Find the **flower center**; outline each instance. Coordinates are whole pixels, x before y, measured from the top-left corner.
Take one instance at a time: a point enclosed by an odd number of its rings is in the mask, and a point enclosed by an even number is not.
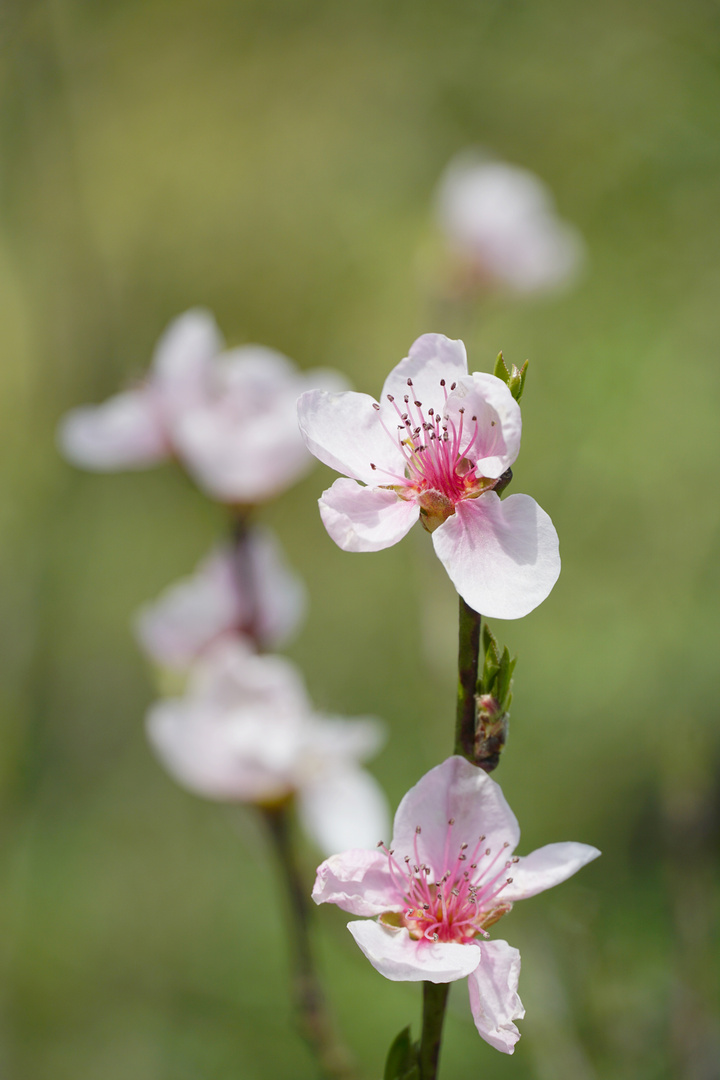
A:
[[[416,500],[420,506],[422,523],[430,533],[455,512],[455,505],[464,499],[475,498],[495,485],[496,481],[477,475],[473,450],[479,438],[479,427],[476,415],[466,422],[464,407],[460,406],[458,422],[450,418],[446,412],[439,413],[431,406],[424,412],[422,401],[416,399],[412,379],[407,379],[408,393],[403,396],[402,405],[389,393],[387,399],[396,411],[399,422],[395,432],[385,427],[388,436],[399,446],[405,461],[404,476],[383,470],[394,481],[388,486],[396,489],[401,498]],[[448,394],[445,379],[440,379],[440,387],[447,403]],[[450,391],[455,391],[457,384],[452,383]],[[374,408],[379,411],[381,406],[375,402]],[[371,463],[371,469],[376,470],[377,466]]]
[[[487,929],[512,908],[512,904],[503,902],[499,895],[513,879],[506,874],[518,858],[504,858],[509,845],[505,843],[495,848],[485,846],[486,836],[481,836],[469,854],[469,844],[464,842],[455,847],[456,855],[452,859],[454,819],[449,819],[442,868],[438,877],[435,869],[422,862],[418,849],[419,825],[415,832],[413,857],[406,855],[401,865],[395,858],[393,851],[382,846],[388,857],[390,874],[405,907],[401,914],[389,913],[382,917],[387,924],[405,926],[412,938],[438,942],[469,943],[479,935],[487,936]]]

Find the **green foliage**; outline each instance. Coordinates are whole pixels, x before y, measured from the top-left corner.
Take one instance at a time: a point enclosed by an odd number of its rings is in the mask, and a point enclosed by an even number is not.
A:
[[[386,1061],[383,1080],[420,1080],[420,1076],[418,1060],[418,1044],[412,1042],[409,1025],[397,1035],[390,1047]]]
[[[478,695],[489,695],[494,699],[500,712],[508,713],[512,699],[512,678],[517,660],[516,656],[511,659],[506,645],[500,653],[497,641],[488,627],[485,623],[483,627],[482,645],[484,658],[477,688]]]
[[[521,369],[513,363],[509,371],[504,360],[502,352],[500,352],[497,357],[493,373],[497,377],[501,379],[509,388],[515,400],[519,403],[523,393],[529,360],[526,360]]]

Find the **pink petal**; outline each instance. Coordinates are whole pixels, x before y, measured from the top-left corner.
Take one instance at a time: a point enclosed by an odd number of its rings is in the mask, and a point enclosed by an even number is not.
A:
[[[314,390],[303,393],[296,404],[300,430],[308,448],[319,460],[341,473],[366,483],[393,482],[393,477],[404,475],[405,461],[396,438],[397,416],[384,402],[381,412],[374,407],[377,403],[368,395],[354,392],[332,393],[321,390]],[[392,473],[386,479],[385,471]],[[375,463],[377,470],[370,468]]]
[[[355,481],[341,478],[323,493],[319,503],[322,520],[331,538],[345,551],[366,552],[382,550],[396,543],[406,535],[419,516],[419,507],[415,502],[401,499],[393,489],[363,487]]]
[[[392,911],[401,912],[405,905],[394,884],[388,868],[388,856],[379,850],[355,849],[332,856],[320,865],[312,894],[315,903],[334,903],[343,910],[359,916],[372,916]]]
[[[514,494],[502,501],[493,491],[457,504],[456,513],[447,519],[432,535],[434,547],[458,592],[473,609],[489,617],[511,619],[524,617],[548,596],[560,572],[557,534],[550,518],[530,496]]]
[[[157,391],[163,413],[168,423],[191,407],[200,404],[206,397],[211,363],[222,348],[222,339],[211,312],[199,308],[188,311],[171,322],[159,341],[154,354],[152,368],[152,381]]]
[[[418,338],[411,347],[408,355],[390,373],[384,384],[381,399],[383,403],[389,393],[401,401],[403,396],[410,393],[407,383],[408,378],[412,378],[414,399],[421,401],[426,415],[428,408],[432,406],[436,411],[442,411],[445,401],[445,394],[440,381],[444,378],[448,395],[452,384],[468,376],[466,349],[462,341],[448,338],[441,334],[428,333]]]
[[[393,981],[427,981],[435,983],[447,983],[470,975],[480,962],[480,951],[475,944],[460,944],[411,939],[407,928],[389,927],[376,921],[356,921],[348,924],[348,928],[362,951],[376,969],[387,978]]]
[[[348,764],[333,766],[317,774],[310,782],[299,784],[298,812],[305,830],[315,841],[321,850],[327,853],[340,852],[353,848],[374,849],[380,837],[389,835],[389,813],[387,800],[378,782],[365,770]]]
[[[115,395],[99,406],[85,406],[74,409],[62,419],[58,431],[58,440],[61,451],[71,462],[84,468],[101,471],[145,468],[166,459],[170,453],[154,396],[151,389],[145,387]]]
[[[464,433],[462,444],[464,448],[469,442],[476,427],[471,417],[477,417],[477,434],[467,452],[467,457],[475,463],[479,475],[496,479],[512,465],[519,453],[522,425],[520,408],[506,384],[491,374],[475,373],[460,381],[455,392],[449,396],[445,412],[456,425],[460,422],[459,409],[463,409]]]
[[[477,1030],[483,1039],[501,1052],[512,1054],[520,1034],[513,1020],[524,1017],[525,1011],[517,992],[520,969],[520,952],[501,940],[482,942],[479,947],[481,954],[481,962],[469,976],[470,1006]]]
[[[502,900],[510,902],[535,895],[564,881],[601,854],[599,850],[591,846],[574,842],[561,842],[547,845],[520,859],[511,870],[512,882],[503,889]]]
[[[399,863],[407,854],[415,861],[414,846],[417,842],[420,860],[429,864],[437,877],[444,872],[449,820],[455,819],[451,829],[451,842],[448,846],[448,858],[454,863],[462,843],[467,843],[471,852],[481,835],[486,837],[482,847],[489,847],[493,855],[507,842],[507,857],[511,855],[518,842],[520,834],[518,823],[499,786],[481,769],[459,756],[453,756],[431,770],[403,797],[395,816],[392,845]],[[417,825],[422,831],[416,834]]]

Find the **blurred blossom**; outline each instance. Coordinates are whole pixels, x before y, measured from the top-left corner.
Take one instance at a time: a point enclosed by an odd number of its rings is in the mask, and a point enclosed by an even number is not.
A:
[[[303,476],[312,463],[297,430],[295,403],[300,393],[312,387],[340,390],[347,384],[338,373],[323,369],[301,372],[282,354],[257,344],[222,351],[222,340],[211,313],[194,308],[172,322],[158,343],[147,379],[139,386],[117,395],[98,406],[84,406],[73,410],[60,422],[59,445],[69,460],[82,467],[102,471],[144,468],[176,456],[207,494],[225,503],[254,504],[276,495]]]
[[[551,194],[543,182],[530,171],[487,158],[476,152],[464,152],[451,161],[440,180],[437,193],[437,218],[457,267],[464,290],[480,289],[496,283],[519,293],[541,292],[564,285],[574,277],[584,258],[584,243],[578,229],[558,217]]]
[[[488,930],[511,909],[515,900],[530,897],[563,881],[601,853],[595,847],[571,842],[550,844],[522,858],[512,855],[520,837],[518,824],[498,785],[481,769],[456,755],[430,771],[406,794],[397,810],[390,849],[349,851],[329,858],[320,866],[313,894],[316,903],[330,902],[355,915],[380,917],[374,921],[353,921],[347,925],[360,948],[379,972],[391,980],[445,983],[468,977],[471,1012],[480,1035],[498,1050],[511,1054],[520,1035],[513,1021],[525,1014],[517,992],[520,967],[520,953],[503,940],[489,940]]]
[[[385,381],[379,404],[368,395],[353,392],[331,393],[319,390],[305,393],[298,403],[300,427],[310,450],[322,461],[353,479],[339,479],[320,498],[321,516],[330,536],[346,551],[377,551],[399,542],[418,519],[432,535],[434,547],[458,592],[473,609],[491,617],[516,618],[526,615],[548,596],[560,572],[557,535],[549,517],[529,495],[513,495],[501,501],[494,489],[520,452],[521,412],[507,385],[492,374],[468,373],[464,343],[429,333],[418,339]]]
[[[216,800],[272,806],[296,795],[300,821],[321,850],[329,853],[349,846],[371,847],[384,832],[389,819],[386,800],[377,782],[358,765],[376,752],[384,739],[380,723],[370,718],[347,720],[319,716],[312,707],[297,668],[283,657],[255,654],[241,642],[221,642],[193,668],[186,697],[158,702],[148,713],[148,736],[163,764],[178,782],[197,794]]]
[[[221,638],[244,635],[263,649],[273,649],[285,643],[295,631],[305,612],[306,595],[303,583],[287,564],[279,544],[271,530],[253,526],[245,536],[242,555],[243,567],[239,567],[240,554],[232,544],[217,546],[197,567],[193,575],[168,587],[154,603],[144,606],[137,615],[135,624],[137,637],[148,656],[162,666],[181,671],[188,667]]]

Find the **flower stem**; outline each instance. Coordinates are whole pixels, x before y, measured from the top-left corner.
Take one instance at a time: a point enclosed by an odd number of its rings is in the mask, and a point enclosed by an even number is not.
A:
[[[231,519],[231,540],[233,559],[233,568],[238,591],[245,599],[246,612],[244,624],[237,628],[239,632],[252,640],[256,648],[261,652],[259,605],[250,552],[251,522],[251,510],[246,508],[238,508],[233,511]]]
[[[438,984],[425,981],[423,985],[423,1017],[419,1059],[421,1080],[436,1080],[446,1006],[450,987],[449,983]]]
[[[454,752],[465,757],[474,763],[474,749],[476,721],[476,700],[482,616],[469,606],[461,596],[459,599],[458,693]]]
[[[314,962],[310,938],[310,910],[308,889],[298,866],[291,835],[289,805],[284,803],[273,807],[262,808],[261,812],[266,822],[276,854],[278,866],[286,892],[291,944],[295,1001],[300,1020],[301,1033],[316,1056],[320,1066],[321,1076],[329,1080],[355,1080],[356,1075],[345,1048],[338,1040],[331,1021]]]

